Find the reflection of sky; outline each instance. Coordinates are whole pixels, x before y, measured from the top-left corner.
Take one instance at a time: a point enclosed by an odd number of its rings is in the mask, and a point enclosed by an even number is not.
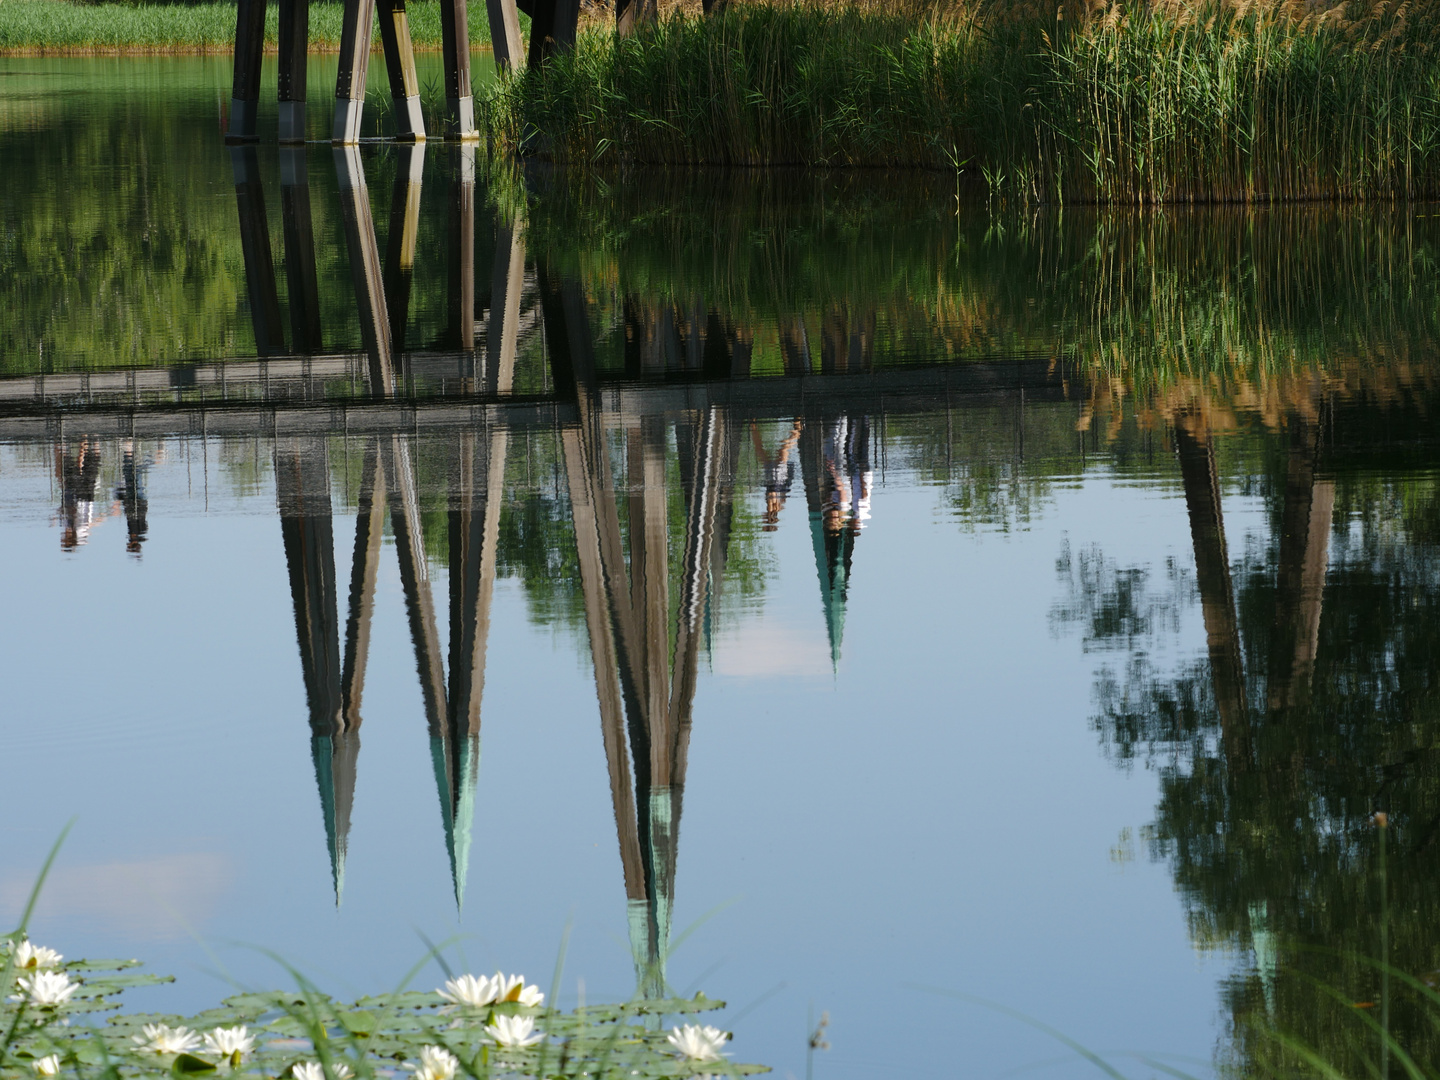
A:
[[[1189,1055],[1188,1071],[1204,1071],[1216,1037],[1217,985],[1229,962],[1196,959],[1167,870],[1141,857],[1121,866],[1109,856],[1121,832],[1150,822],[1157,794],[1153,774],[1115,770],[1089,727],[1094,659],[1050,625],[1061,544],[1098,545],[1123,565],[1191,559],[1184,503],[1176,493],[1090,475],[1081,487],[1061,487],[1028,532],[966,533],[941,512],[936,490],[912,487],[892,469],[856,547],[840,669],[831,674],[806,511],[798,498],[782,513],[764,605],[723,632],[700,676],[681,831],[675,927],[701,923],[669,965],[675,987],[725,998],[736,1008],[783,987],[738,1023],[735,1057],[803,1076],[807,1009],[830,1011],[833,1049],[816,1061],[816,1077],[990,1075],[1035,1064],[1035,1076],[1091,1075],[1091,1068],[1016,1022],[915,989],[927,984],[975,994],[1024,1010],[1099,1049]],[[516,968],[545,986],[567,921],[573,919],[565,997],[626,998],[633,987],[621,876],[589,660],[576,640],[530,624],[516,583],[496,586],[486,678],[483,746],[466,909],[457,921],[398,570],[390,549],[381,564],[343,908],[333,903],[285,565],[272,490],[243,501],[214,491],[205,517],[198,446],[158,463],[150,476],[150,536],[141,562],[124,555],[123,525],[98,529],[79,553],[60,553],[46,468],[0,460],[0,531],[8,567],[0,642],[6,779],[0,790],[0,918],[18,911],[25,882],[68,817],[78,817],[34,926],[35,938],[70,955],[134,955],[181,976],[179,986],[136,993],[134,1005],[185,1012],[209,1005],[222,991],[217,964],[248,982],[281,982],[273,962],[236,942],[272,949],[343,996],[391,986],[424,951],[418,931],[437,941],[456,935],[472,969]],[[1259,523],[1250,504],[1230,500],[1231,552]],[[335,540],[344,591],[354,518],[338,518]],[[1197,610],[1185,623],[1185,648],[1203,647]],[[433,589],[442,609],[447,589],[438,569]]]

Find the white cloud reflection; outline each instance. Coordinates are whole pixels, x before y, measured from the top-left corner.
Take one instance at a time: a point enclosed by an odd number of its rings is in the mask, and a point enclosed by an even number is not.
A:
[[[717,675],[754,678],[832,675],[831,658],[824,636],[822,620],[820,628],[795,626],[769,619],[758,619],[746,622],[717,638],[714,645],[713,670]]]
[[[213,852],[167,855],[133,861],[52,867],[36,909],[45,922],[64,922],[157,942],[181,939],[208,921],[235,878],[234,867],[229,859]],[[35,880],[34,871],[22,873],[11,872],[0,878],[0,922],[13,926],[22,914]]]

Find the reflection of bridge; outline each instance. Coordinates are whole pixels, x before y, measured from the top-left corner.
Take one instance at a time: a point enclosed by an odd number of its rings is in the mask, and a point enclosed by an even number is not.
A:
[[[874,365],[870,319],[831,312],[822,326],[818,372],[799,319],[782,335],[786,375],[751,378],[751,335],[712,312],[627,304],[633,346],[623,372],[601,371],[582,283],[539,263],[529,274],[519,223],[491,217],[496,249],[486,303],[477,301],[474,268],[475,192],[470,152],[451,153],[445,333],[433,352],[406,349],[405,337],[424,154],[403,148],[382,255],[357,153],[335,153],[363,354],[325,354],[303,150],[281,149],[281,199],[289,312],[281,303],[265,214],[265,192],[253,151],[234,151],[236,192],[258,358],[160,369],[0,380],[0,437],[58,440],[85,435],[262,435],[273,439],[276,489],[310,723],[312,752],[337,902],[341,895],[360,744],[368,645],[385,516],[394,538],[457,904],[463,900],[478,773],[486,652],[511,435],[538,428],[557,433],[576,550],[638,977],[647,993],[663,992],[697,671],[730,548],[737,457],[746,420],[772,418],[793,422],[832,649],[837,657],[855,532],[830,527],[838,430],[864,432],[868,413],[928,410],[951,395],[975,403],[1025,390],[1034,399],[1064,397],[1059,376],[1038,360],[888,370]],[[333,535],[332,439],[341,433],[360,445],[362,461],[347,605]],[[549,392],[515,394],[516,365],[529,335],[543,335]],[[444,548],[449,606],[440,613],[426,552]],[[421,445],[444,456],[439,475],[416,460]],[[425,507],[443,500],[444,537]]]

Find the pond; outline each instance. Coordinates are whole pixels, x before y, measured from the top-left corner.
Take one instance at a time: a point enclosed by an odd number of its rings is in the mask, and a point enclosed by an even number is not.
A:
[[[726,999],[736,1055],[791,1077],[1098,1075],[1095,1066],[1030,1021],[1055,1027],[1133,1076],[1255,1070],[1266,1022],[1323,1044],[1311,975],[1367,1008],[1382,989],[1371,956],[1421,978],[1440,967],[1432,920],[1440,887],[1440,691],[1437,211],[1427,206],[1123,212],[969,204],[944,176],[664,173],[633,167],[599,179],[490,161],[472,146],[224,147],[225,60],[0,60],[0,548],[3,552],[0,919],[18,920],[35,875],[66,822],[75,822],[39,903],[31,935],[69,955],[136,955],[179,981],[133,995],[143,1008],[193,1012],[240,985],[279,986],[289,963],[340,996],[392,988],[437,944],[454,970],[519,970],[546,987],[562,953],[561,1003],[673,991]],[[1429,1021],[1397,1004],[1391,1023],[1418,1052],[1433,1048]],[[440,986],[441,966],[426,962],[414,984]]]

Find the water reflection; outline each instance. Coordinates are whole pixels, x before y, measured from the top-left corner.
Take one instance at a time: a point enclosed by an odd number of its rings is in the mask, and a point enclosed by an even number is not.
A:
[[[1142,303],[1129,272],[1163,227],[1122,220],[1076,255],[1071,232],[1017,271],[984,277],[985,258],[897,243],[896,273],[786,247],[732,206],[653,218],[546,205],[543,176],[512,199],[487,188],[471,149],[391,149],[382,169],[358,152],[231,151],[231,180],[255,357],[78,375],[30,373],[0,385],[3,436],[44,448],[62,548],[79,549],[105,519],[125,520],[125,548],[138,555],[151,532],[147,471],[165,437],[251,438],[272,469],[333,892],[340,904],[360,760],[365,679],[387,532],[392,538],[456,906],[463,904],[477,805],[486,666],[497,577],[517,576],[535,607],[573,618],[588,654],[619,857],[637,985],[653,996],[666,987],[691,736],[704,665],[731,591],[755,574],[755,540],[803,516],[809,618],[824,625],[828,676],[843,668],[847,614],[868,574],[885,571],[882,532],[915,523],[883,484],[886,465],[925,488],[945,526],[1018,530],[1047,519],[1059,491],[1095,469],[1178,497],[1154,503],[1154,515],[1188,526],[1188,548],[1164,576],[1150,563],[1121,563],[1080,541],[1059,558],[1066,595],[1056,613],[1098,655],[1096,726],[1117,765],[1144,759],[1160,776],[1151,853],[1168,864],[1185,902],[1195,943],[1245,952],[1225,990],[1236,1060],[1258,1053],[1245,1018],[1264,1015],[1325,1041],[1317,994],[1284,977],[1295,968],[1366,994],[1370,972],[1353,959],[1318,960],[1301,945],[1405,956],[1409,971],[1440,966],[1427,916],[1437,898],[1440,791],[1433,760],[1437,647],[1434,574],[1440,563],[1434,365],[1422,354],[1433,312],[1388,332],[1376,356],[1338,349],[1304,289],[1267,289],[1251,309],[1214,286],[1236,230],[1221,220],[1181,259],[1155,258],[1156,293]],[[1098,313],[1081,348],[1054,344],[1055,312],[1081,295]],[[341,290],[320,271],[328,221],[350,271]],[[1398,1005],[1390,1022],[1420,1046],[1429,1028]],[[1379,877],[1376,810],[1389,816],[1389,877]],[[1192,656],[1180,632],[1189,611],[1205,642]],[[336,537],[355,516],[348,580]],[[920,293],[951,272],[962,282],[933,302]],[[1384,311],[1419,311],[1418,287]],[[1037,303],[1017,282],[1055,284]],[[1366,324],[1354,315],[1345,341],[1363,341]],[[923,672],[953,698],[946,669]],[[1114,348],[1118,311],[1134,325]],[[279,180],[278,230],[266,201]]]

